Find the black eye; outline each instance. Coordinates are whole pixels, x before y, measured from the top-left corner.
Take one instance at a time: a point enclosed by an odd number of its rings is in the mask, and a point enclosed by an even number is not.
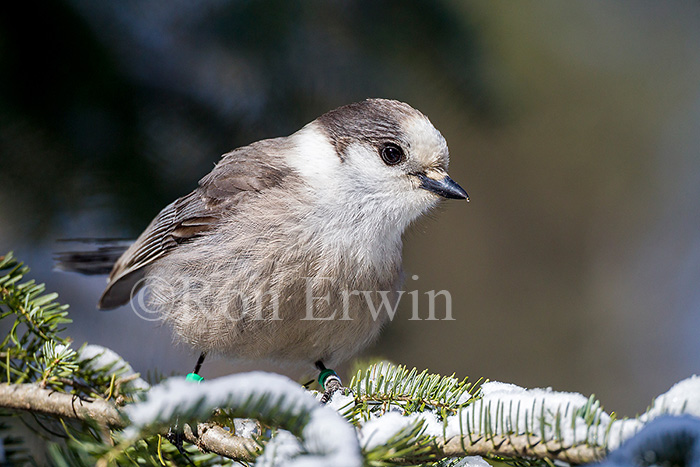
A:
[[[395,165],[401,162],[404,158],[404,153],[402,149],[397,145],[393,143],[386,143],[382,148],[380,153],[383,161],[388,165]]]

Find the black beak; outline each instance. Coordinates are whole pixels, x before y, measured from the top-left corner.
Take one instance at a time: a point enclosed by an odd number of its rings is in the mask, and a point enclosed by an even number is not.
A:
[[[466,191],[448,176],[446,175],[440,179],[433,179],[424,174],[417,174],[420,181],[420,188],[427,190],[445,198],[454,199],[465,199],[469,202],[469,197]]]

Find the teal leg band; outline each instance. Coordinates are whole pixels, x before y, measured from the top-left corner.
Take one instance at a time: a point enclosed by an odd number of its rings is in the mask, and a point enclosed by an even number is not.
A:
[[[335,371],[331,369],[323,369],[325,370],[321,371],[319,376],[318,381],[324,389],[325,391],[326,387],[326,383],[328,382],[329,378],[338,380],[340,383],[340,379]]]
[[[200,382],[204,380],[205,379],[201,376],[195,373],[189,373],[186,377],[186,381],[190,381],[199,383]]]

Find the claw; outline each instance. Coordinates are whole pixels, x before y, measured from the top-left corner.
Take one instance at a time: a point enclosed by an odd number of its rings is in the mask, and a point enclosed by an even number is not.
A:
[[[326,383],[324,386],[325,390],[321,398],[320,402],[324,405],[330,401],[335,393],[336,392],[344,389],[340,380],[336,375],[335,378],[331,377],[327,378]]]

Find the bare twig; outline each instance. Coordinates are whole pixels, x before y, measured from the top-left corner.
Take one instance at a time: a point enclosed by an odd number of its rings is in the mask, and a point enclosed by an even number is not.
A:
[[[117,409],[112,404],[100,399],[89,401],[83,400],[76,396],[71,394],[62,393],[40,387],[34,384],[0,384],[0,406],[6,408],[31,411],[31,412],[83,420],[93,420],[99,424],[114,427],[125,427],[125,419]]]
[[[198,447],[204,451],[212,452],[231,459],[242,461],[253,461],[263,448],[252,439],[238,436],[232,434],[221,426],[207,423],[200,423],[193,429],[188,425],[184,425],[184,430],[185,439]]]

